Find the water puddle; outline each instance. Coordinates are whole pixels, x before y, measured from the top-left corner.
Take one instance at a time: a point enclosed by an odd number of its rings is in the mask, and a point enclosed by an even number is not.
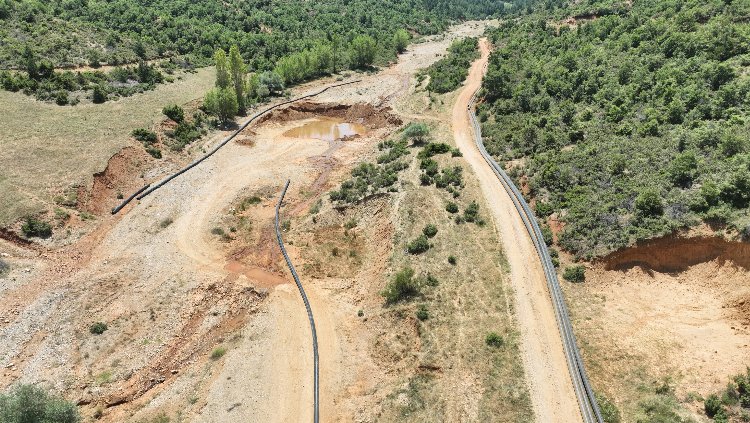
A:
[[[352,136],[365,134],[367,130],[362,124],[350,123],[330,118],[318,118],[301,126],[286,131],[283,135],[290,138],[311,139],[316,139],[330,142]]]

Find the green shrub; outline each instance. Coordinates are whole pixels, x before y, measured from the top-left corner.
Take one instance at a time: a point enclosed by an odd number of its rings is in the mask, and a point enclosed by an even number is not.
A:
[[[22,230],[23,234],[27,237],[32,237],[47,238],[51,237],[52,233],[52,229],[51,225],[47,222],[38,219],[34,217],[27,217],[24,224],[22,226]]]
[[[428,239],[425,235],[421,235],[407,244],[407,252],[414,255],[424,253],[430,249],[430,245]]]
[[[491,332],[487,334],[485,338],[485,342],[488,346],[496,348],[502,347],[504,345],[504,341],[503,337],[495,332]]]
[[[146,152],[156,159],[160,159],[162,158],[162,154],[161,150],[157,148],[152,146],[148,146],[147,148],[146,146]]]
[[[662,199],[659,193],[652,189],[648,189],[639,193],[635,201],[635,208],[638,213],[645,216],[657,216],[663,214],[663,206]]]
[[[212,352],[210,356],[211,360],[217,360],[224,356],[228,350],[224,347],[216,347]]]
[[[454,202],[449,202],[446,206],[446,211],[453,214],[458,213],[459,209],[457,204]]]
[[[429,313],[426,305],[422,304],[418,307],[418,308],[416,312],[416,317],[421,321],[427,320],[429,317]]]
[[[442,143],[429,143],[425,145],[417,156],[418,158],[422,159],[426,159],[435,156],[435,155],[447,153],[452,151],[451,147],[448,144],[440,142]]]
[[[438,229],[436,225],[432,224],[429,224],[425,226],[423,230],[423,234],[429,238],[433,238],[438,232]]]
[[[68,91],[60,91],[56,94],[55,99],[55,101],[57,105],[63,106],[69,103],[68,95]]]
[[[107,324],[103,322],[96,322],[91,325],[89,329],[91,334],[100,335],[104,333],[108,328]]]
[[[404,130],[403,134],[403,138],[412,140],[414,144],[419,144],[423,143],[426,139],[430,132],[429,128],[426,124],[422,123],[410,123]]]
[[[164,107],[162,111],[164,115],[178,124],[184,122],[184,112],[183,108],[177,105],[172,104]]]
[[[604,395],[596,394],[596,398],[599,405],[602,416],[605,423],[621,423],[621,414],[619,410],[613,402],[612,402],[606,397]]]
[[[722,409],[722,405],[719,397],[715,394],[711,394],[705,399],[704,404],[704,409],[707,416],[713,418]]]
[[[425,276],[424,284],[431,287],[435,287],[439,285],[439,280],[431,274],[428,273],[426,277]]]
[[[388,283],[385,289],[380,293],[385,298],[387,303],[394,303],[419,294],[419,286],[418,282],[414,277],[414,270],[408,267],[406,267],[397,273],[392,281]]]
[[[479,217],[479,205],[476,201],[472,201],[469,206],[465,209],[464,214],[464,219],[468,222],[474,222],[479,223],[481,219]]]
[[[96,104],[100,104],[106,102],[107,98],[107,91],[105,87],[101,85],[98,85],[94,87],[92,95],[92,102]]]
[[[59,397],[51,395],[42,388],[31,385],[18,385],[10,391],[4,394],[0,394],[0,421],[4,423],[76,423],[81,421],[76,405]]]
[[[150,130],[143,128],[139,128],[132,131],[131,134],[135,139],[145,144],[151,144],[157,141],[157,134]]]
[[[457,258],[455,256],[451,255],[448,258],[448,263],[455,266],[457,263]]]
[[[578,283],[585,281],[585,267],[581,265],[577,265],[571,266],[565,269],[563,274],[563,278],[568,281]]]

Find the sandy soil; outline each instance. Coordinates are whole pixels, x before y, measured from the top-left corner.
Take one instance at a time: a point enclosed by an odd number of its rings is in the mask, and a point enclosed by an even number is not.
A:
[[[525,370],[529,382],[533,407],[537,422],[570,422],[581,421],[580,413],[569,375],[565,356],[544,274],[531,240],[510,198],[498,181],[496,176],[484,160],[476,147],[467,111],[471,96],[481,84],[483,69],[489,57],[489,44],[485,38],[480,43],[482,57],[472,65],[466,85],[461,92],[453,110],[453,127],[456,142],[479,179],[482,191],[491,209],[494,224],[500,235],[511,270],[511,280],[515,295],[516,310],[521,336],[521,347]]]
[[[17,381],[45,383],[81,404],[86,415],[102,414],[101,421],[139,421],[164,413],[182,421],[309,421],[311,404],[309,333],[301,300],[280,265],[271,226],[274,201],[284,180],[291,177],[293,189],[284,212],[289,218],[306,211],[312,201],[355,163],[395,126],[374,124],[367,136],[334,144],[312,139],[291,139],[282,135],[289,129],[306,123],[302,117],[295,121],[267,121],[245,134],[252,146],[230,143],[215,156],[116,217],[100,216],[97,229],[72,246],[54,251],[20,248],[4,241],[0,245],[13,268],[0,300],[0,387]],[[349,421],[358,404],[342,398],[365,396],[377,381],[375,367],[366,345],[357,339],[357,324],[340,318],[357,312],[331,302],[331,290],[340,291],[342,286],[319,287],[312,283],[307,288],[317,320],[321,349],[322,421]],[[383,108],[408,91],[411,74],[437,60],[454,37],[481,34],[484,25],[470,23],[454,28],[449,36],[432,39],[412,47],[395,66],[344,89],[328,91],[318,102],[345,104],[366,103]],[[239,201],[251,193],[259,193],[263,200],[246,212],[247,225],[232,232],[227,223]],[[384,254],[376,252],[366,270],[374,274],[384,268]],[[108,322],[108,331],[96,337],[87,329],[95,321]],[[296,94],[311,92],[329,80],[300,87]],[[144,175],[144,179],[157,180],[169,169],[163,169]],[[216,142],[225,134],[219,134],[205,143],[205,148]],[[253,241],[247,248],[240,248],[243,236]],[[223,227],[227,240],[211,232]]]
[[[590,266],[584,284],[565,284],[576,319],[575,323],[586,352],[590,354],[591,374],[595,384],[622,409],[626,421],[634,420],[640,395],[637,386],[653,386],[667,379],[674,388],[678,398],[702,420],[702,402],[688,399],[692,392],[704,396],[721,391],[732,376],[744,372],[750,352],[750,322],[748,310],[742,307],[750,300],[749,249],[746,244],[729,242],[713,237],[694,237],[687,239],[671,238],[659,239],[615,253]]]

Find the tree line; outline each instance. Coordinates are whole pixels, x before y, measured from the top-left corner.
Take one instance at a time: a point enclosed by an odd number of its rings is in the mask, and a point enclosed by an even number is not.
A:
[[[552,216],[566,224],[559,238],[562,247],[582,257],[596,257],[640,240],[666,234],[704,221],[746,238],[750,237],[747,208],[750,204],[750,152],[747,140],[750,135],[750,75],[745,71],[750,62],[750,2],[716,0],[668,0],[656,2],[635,2],[627,7],[618,2],[589,0],[569,5],[554,1],[540,2],[530,15],[525,13],[515,20],[508,20],[490,34],[496,49],[491,56],[479,113],[489,151],[502,160],[526,159],[512,169],[514,176],[527,179],[540,218]],[[570,16],[578,16],[571,25]]]

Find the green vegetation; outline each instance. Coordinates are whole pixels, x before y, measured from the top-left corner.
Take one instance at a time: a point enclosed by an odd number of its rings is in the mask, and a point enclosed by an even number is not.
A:
[[[556,213],[566,225],[559,238],[560,245],[580,257],[593,258],[641,240],[670,233],[677,229],[705,221],[744,233],[750,222],[747,207],[750,201],[750,153],[746,141],[750,135],[750,75],[745,71],[750,62],[750,3],[718,0],[616,3],[611,1],[585,0],[577,3],[551,1],[516,20],[508,20],[490,34],[497,49],[491,56],[479,112],[488,151],[503,161],[527,157],[517,176],[528,176],[531,194],[543,203],[545,215]],[[598,16],[572,28],[562,21],[575,14]]]
[[[419,236],[415,239],[408,243],[406,249],[409,254],[417,255],[428,251],[431,247],[427,238],[424,234]]]
[[[485,342],[488,346],[496,348],[502,347],[504,345],[504,341],[503,337],[495,332],[491,332],[487,334],[485,338]]]
[[[565,268],[563,275],[563,278],[568,281],[578,283],[585,281],[585,267],[581,265],[576,265]]]
[[[603,419],[605,423],[622,423],[621,414],[619,410],[615,404],[606,397],[600,394],[596,394],[597,404],[598,402]]]
[[[30,216],[26,218],[24,223],[22,226],[22,230],[23,234],[27,237],[49,238],[52,234],[52,229],[51,224],[47,222]]]
[[[330,193],[330,200],[339,205],[353,204],[373,195],[384,192],[396,190],[395,184],[398,180],[398,173],[409,167],[406,163],[397,159],[410,154],[404,142],[387,141],[379,145],[380,150],[389,149],[377,159],[378,164],[368,163],[361,163],[351,172],[352,178],[342,183],[339,189]]]
[[[426,237],[431,238],[432,238],[438,233],[438,229],[436,225],[433,224],[429,224],[424,227],[422,232]]]
[[[89,90],[94,103],[104,103],[109,97],[126,96],[152,89],[157,84],[172,80],[175,69],[192,69],[210,64],[216,50],[237,46],[229,50],[230,74],[260,73],[276,70],[287,83],[296,83],[346,68],[359,69],[393,60],[397,53],[403,52],[411,38],[406,28],[418,34],[435,34],[446,28],[452,18],[476,17],[507,12],[504,5],[491,0],[483,0],[448,9],[410,0],[334,0],[322,2],[269,2],[262,0],[223,2],[212,0],[199,2],[157,0],[152,2],[113,1],[58,2],[17,1],[3,0],[0,4],[0,67],[15,70],[0,72],[0,86],[7,90],[19,91],[62,105],[77,103]],[[245,109],[245,83],[232,85],[241,114]],[[114,68],[106,73],[99,69],[103,63]],[[244,57],[249,67],[237,66]],[[94,70],[75,70],[82,66],[90,66]],[[478,10],[473,3],[482,4]]]
[[[162,110],[163,114],[170,119],[179,124],[183,122],[185,117],[183,108],[177,105],[172,104],[172,105],[165,106]]]
[[[750,413],[750,366],[747,371],[734,377],[727,385],[723,393],[719,394],[712,394],[707,396],[704,401],[704,410],[707,416],[711,418],[716,422],[743,421],[748,421],[747,417]]]
[[[416,313],[415,313],[417,318],[421,321],[425,321],[425,320],[429,319],[429,312],[427,307],[425,304],[421,304],[417,309]]]
[[[448,263],[454,266],[457,264],[457,259],[454,255],[450,255],[448,258]]]
[[[134,129],[131,134],[136,140],[141,142],[145,145],[152,144],[157,141],[157,134],[150,130],[142,128]]]
[[[458,213],[459,209],[457,204],[454,202],[449,202],[446,206],[446,211],[452,214]]]
[[[227,350],[225,347],[217,347],[211,352],[210,357],[213,360],[217,360],[221,358],[226,354]]]
[[[4,423],[76,423],[81,421],[76,405],[61,398],[50,394],[45,390],[37,386],[31,385],[18,385],[9,392],[0,395],[0,421]]]
[[[426,71],[430,78],[429,82],[427,86],[428,91],[439,93],[445,93],[453,91],[461,86],[466,79],[471,63],[479,57],[477,38],[464,38],[466,39],[457,40],[450,46],[446,57],[441,59],[429,67]]]
[[[91,334],[100,335],[104,333],[108,328],[107,324],[103,322],[95,322],[90,326],[89,330]]]
[[[388,283],[386,287],[381,293],[381,294],[389,304],[397,302],[419,294],[420,289],[418,279],[414,278],[414,269],[407,267],[397,273],[394,277],[392,281]]]

